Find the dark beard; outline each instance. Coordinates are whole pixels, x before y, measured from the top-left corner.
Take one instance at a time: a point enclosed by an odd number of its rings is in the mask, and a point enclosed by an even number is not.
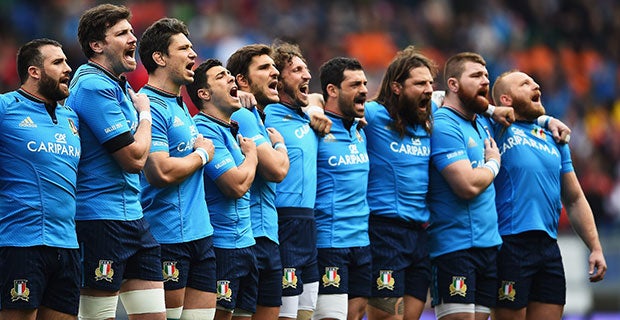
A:
[[[424,127],[430,118],[431,108],[431,102],[430,97],[426,103],[427,106],[425,111],[418,110],[418,107],[421,102],[414,99],[408,99],[402,95],[398,100],[397,106],[399,115],[404,121],[407,126],[423,125]]]
[[[297,98],[297,93],[296,89],[292,88],[286,84],[283,83],[282,90],[282,92],[290,98],[293,105],[292,107],[295,107],[299,108],[307,106],[308,103]]]
[[[524,101],[518,98],[514,98],[512,107],[514,108],[515,114],[517,117],[523,119],[527,121],[532,121],[540,116],[545,114],[544,106],[542,110],[538,108],[532,109],[534,108],[529,108],[530,101]]]
[[[469,112],[478,113],[483,113],[488,108],[489,102],[486,96],[481,96],[478,91],[473,95],[469,95],[464,92],[460,87],[457,93],[459,98],[463,104],[463,108]]]
[[[64,99],[68,96],[68,93],[60,89],[58,80],[56,81],[50,77],[43,71],[39,86],[39,91],[42,96],[53,101],[60,101]]]

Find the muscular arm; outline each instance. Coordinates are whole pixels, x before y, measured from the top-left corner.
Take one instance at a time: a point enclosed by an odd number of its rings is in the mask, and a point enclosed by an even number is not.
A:
[[[589,257],[589,267],[590,281],[595,282],[603,279],[607,269],[607,267],[600,242],[592,211],[590,206],[585,197],[574,172],[569,172],[562,175],[561,182],[561,192],[562,200],[572,227],[589,249],[591,253]]]
[[[170,157],[168,152],[161,151],[163,152],[155,152],[150,154],[144,168],[145,175],[150,184],[156,187],[160,188],[180,183],[186,179],[196,171],[202,167],[202,159],[197,153],[191,153],[184,157]]]
[[[459,160],[445,167],[441,172],[442,175],[446,180],[455,194],[461,198],[468,200],[477,196],[485,190],[493,181],[497,172],[494,174],[492,170],[484,166],[472,168],[470,160]],[[496,159],[498,166],[496,171],[499,171],[500,156],[498,148],[493,139],[485,139],[485,160]]]
[[[232,168],[221,175],[214,181],[222,193],[227,197],[237,199],[243,196],[250,188],[255,176],[257,164],[256,146],[252,140],[248,138],[240,138],[240,146],[245,156],[245,160],[238,166]]]
[[[202,158],[197,152],[193,152],[183,157],[170,157],[169,153],[164,151],[158,151],[150,154],[146,162],[144,169],[145,175],[150,184],[160,188],[175,184],[179,184],[203,166]],[[212,141],[199,135],[194,142],[194,149],[201,148],[207,153],[209,160],[213,158],[214,148]]]
[[[455,194],[461,198],[467,200],[474,198],[481,193],[493,182],[494,176],[491,170],[482,167],[476,168],[471,168],[471,163],[467,160],[459,160],[449,165],[440,172],[446,180]]]
[[[117,163],[126,171],[132,173],[139,173],[143,168],[148,157],[151,143],[151,126],[152,122],[150,114],[150,109],[149,98],[143,93],[136,93],[129,88],[128,92],[136,110],[140,114],[138,127],[133,135],[134,140],[131,144],[127,145],[112,153],[112,155]],[[147,115],[147,117],[142,116],[142,114]]]
[[[151,122],[147,120],[141,120],[133,136],[134,142],[112,153],[112,155],[118,164],[126,171],[130,173],[139,173],[145,165],[149,153],[151,142]]]
[[[263,143],[257,147],[258,164],[257,171],[265,180],[273,182],[281,182],[286,177],[290,165],[286,147],[278,147],[278,149],[274,149],[272,146],[279,143],[284,146],[284,140],[277,130],[273,128],[267,128],[271,145],[267,143]]]

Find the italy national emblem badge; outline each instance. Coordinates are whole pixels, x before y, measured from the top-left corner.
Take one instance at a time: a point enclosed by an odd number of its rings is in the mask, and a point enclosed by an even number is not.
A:
[[[324,288],[330,286],[339,287],[341,278],[339,274],[338,273],[338,267],[326,267],[325,269],[325,273],[322,278]]]
[[[101,280],[105,280],[112,283],[114,272],[112,268],[113,261],[109,260],[99,260],[99,264],[98,266],[95,270],[95,280],[97,281]]]
[[[20,300],[27,302],[29,301],[29,297],[30,291],[27,285],[28,280],[22,279],[17,279],[19,280],[14,280],[14,286],[11,290],[10,292],[11,296],[11,302],[14,302]]]
[[[376,281],[378,290],[386,289],[393,290],[394,288],[395,280],[392,276],[393,270],[380,270],[379,272],[379,276]]]
[[[297,284],[298,280],[296,275],[295,273],[296,269],[294,268],[284,268],[284,272],[282,282],[282,288],[289,288],[289,287],[293,288],[297,288]]]
[[[451,296],[458,295],[464,297],[466,296],[467,286],[465,282],[466,277],[460,276],[454,276],[452,282],[449,287],[450,294]]]

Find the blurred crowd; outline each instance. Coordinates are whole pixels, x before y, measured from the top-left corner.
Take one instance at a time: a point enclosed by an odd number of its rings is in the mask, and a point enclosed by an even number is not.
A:
[[[543,101],[548,113],[565,121],[573,130],[571,145],[576,172],[594,212],[601,232],[605,232],[607,226],[620,225],[620,88],[620,2],[615,0],[473,0],[361,0],[355,1],[329,0],[311,1],[275,0],[139,0],[117,1],[73,0],[1,0],[0,7],[0,88],[3,93],[18,86],[15,62],[16,49],[31,38],[46,37],[57,39],[63,44],[71,66],[76,67],[85,61],[77,40],[78,19],[84,10],[102,2],[128,5],[133,13],[132,23],[138,36],[156,19],[166,16],[180,18],[189,26],[194,47],[200,58],[215,57],[225,62],[230,54],[243,45],[257,42],[269,44],[277,38],[300,44],[312,73],[317,75],[320,64],[332,57],[342,55],[358,58],[367,71],[371,96],[378,86],[384,69],[398,50],[412,43],[435,60],[440,67],[448,56],[461,51],[474,51],[483,55],[487,61],[492,82],[503,71],[516,68],[531,74],[542,87]],[[146,83],[146,72],[140,68],[128,77],[134,88]],[[437,89],[443,89],[443,77],[439,74],[436,80]],[[311,81],[313,91],[319,92],[319,80]]]

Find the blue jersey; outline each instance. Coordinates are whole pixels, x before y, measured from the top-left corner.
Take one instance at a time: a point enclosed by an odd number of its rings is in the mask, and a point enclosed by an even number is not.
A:
[[[244,248],[256,244],[252,233],[250,211],[250,195],[248,190],[240,199],[232,199],[224,195],[215,183],[218,177],[241,164],[245,158],[236,140],[236,134],[231,134],[231,124],[199,112],[194,118],[198,130],[204,137],[212,140],[215,147],[215,153],[213,158],[204,168],[204,185],[207,204],[209,208],[210,216],[214,231],[213,242],[215,247],[225,249]]]
[[[366,150],[366,139],[364,133],[357,129],[357,120],[350,125],[350,129],[346,127],[342,118],[334,114],[328,112],[324,113],[332,120],[331,132],[319,139],[317,162],[317,190],[315,208],[315,214],[317,230],[317,248],[340,248],[369,246],[368,227],[369,209],[366,198],[369,164],[368,154]]]
[[[204,192],[203,169],[196,171],[180,183],[162,188],[158,188],[150,185],[144,175],[140,175],[142,188],[141,199],[145,218],[149,221],[152,234],[159,243],[166,244],[187,242],[206,237],[213,234],[213,229],[210,223]],[[194,148],[194,142],[199,132],[186,106],[180,97],[147,85],[140,90],[150,98],[152,118],[152,140],[150,152],[166,152],[172,157],[182,158],[192,153]]]
[[[373,101],[365,104],[365,117],[368,123],[364,129],[368,141],[367,145],[370,162],[370,170],[368,186],[368,201],[372,215],[404,220],[410,222],[422,223],[428,221],[429,213],[426,201],[429,181],[428,172],[430,157],[430,136],[422,126],[407,127],[405,135],[401,137],[398,132],[392,129],[392,120],[386,108],[377,102]]]
[[[43,101],[21,89],[0,96],[0,191],[0,246],[28,247],[41,245],[65,248],[78,248],[74,221],[75,213],[77,168],[81,151],[78,129],[78,118],[74,111],[67,107],[56,105],[47,106]],[[47,107],[53,110],[54,118],[48,113]]]
[[[118,146],[111,150],[105,144],[121,134],[134,133],[138,125],[138,116],[128,93],[130,88],[124,79],[116,77],[107,70],[92,61],[79,67],[70,85],[71,92],[65,104],[77,112],[80,122],[79,131],[81,139],[82,150],[77,179],[77,203],[76,220],[113,220],[128,221],[142,218],[142,210],[139,199],[140,185],[139,174],[130,173],[123,170],[110,153],[125,146]],[[132,139],[125,144],[133,143]]]
[[[498,215],[499,231],[501,235],[510,235],[532,230],[538,230],[545,231],[551,238],[557,238],[558,223],[562,207],[561,198],[561,175],[574,171],[572,163],[568,144],[557,144],[553,139],[551,133],[531,122],[515,122],[508,128],[496,127],[496,141],[502,157],[500,172],[496,178],[494,183],[497,194],[496,201]]]
[[[430,253],[431,257],[436,257],[443,254],[475,247],[479,248],[492,247],[501,244],[497,226],[497,213],[495,205],[495,190],[492,184],[477,196],[469,200],[462,199],[455,194],[440,172],[449,165],[460,160],[469,160],[473,168],[481,167],[484,163],[484,140],[490,137],[491,124],[485,117],[476,117],[475,121],[465,119],[448,107],[443,107],[434,112],[434,129],[431,139],[431,159],[429,197],[429,206],[431,211],[430,224],[428,229]]]
[[[297,208],[306,208],[313,209],[315,204],[317,185],[316,175],[318,138],[316,134],[310,126],[310,120],[308,116],[300,110],[296,110],[288,107],[282,104],[269,104],[265,109],[266,116],[265,123],[267,127],[273,127],[280,132],[284,139],[288,151],[288,155],[290,164],[289,171],[285,179],[276,186],[276,208],[282,208],[288,207]]]
[[[266,237],[278,244],[278,218],[275,203],[275,197],[276,183],[264,179],[260,174],[256,174],[250,190],[250,203],[252,230],[255,238],[262,237]],[[265,143],[271,143],[264,124],[257,108],[253,107],[252,109],[243,108],[233,113],[231,119],[235,121],[239,124],[239,133],[246,137],[251,138],[255,143],[257,147]]]

